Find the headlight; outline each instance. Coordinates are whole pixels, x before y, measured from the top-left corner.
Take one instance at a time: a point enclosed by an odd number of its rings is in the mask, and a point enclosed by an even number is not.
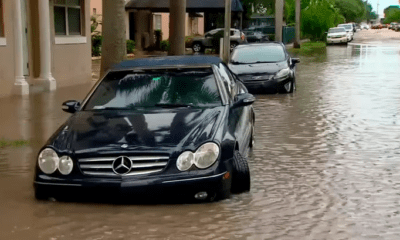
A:
[[[181,171],[185,171],[189,169],[192,165],[194,161],[194,154],[192,152],[186,151],[187,152],[183,152],[178,158],[177,163],[177,168]]]
[[[217,144],[213,143],[207,143],[203,145],[196,151],[194,163],[198,168],[203,169],[207,168],[214,164],[217,159],[219,155],[219,148]]]
[[[55,172],[57,169],[59,165],[59,158],[57,154],[53,149],[47,148],[43,150],[42,150],[38,158],[38,164],[41,171],[47,174],[51,174]]]
[[[186,171],[191,168],[193,164],[198,168],[200,169],[204,169],[209,167],[215,163],[218,158],[219,154],[219,147],[217,144],[213,143],[206,143],[201,146],[195,153],[193,153],[189,151],[183,152],[178,158],[176,163],[177,167],[180,171]]]
[[[290,73],[290,69],[288,67],[287,69],[283,69],[278,72],[275,76],[276,79],[280,79],[288,77]]]
[[[59,164],[58,168],[61,174],[66,175],[70,174],[72,172],[73,168],[73,163],[72,159],[68,156],[64,156],[59,159]]]

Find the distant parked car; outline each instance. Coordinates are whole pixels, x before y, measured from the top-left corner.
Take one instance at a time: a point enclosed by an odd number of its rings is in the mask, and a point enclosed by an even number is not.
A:
[[[262,42],[269,41],[268,35],[262,33],[262,32],[247,30],[245,30],[243,31],[247,39],[247,42],[251,43],[258,42]]]
[[[400,23],[399,23],[395,25],[393,29],[393,30],[398,31],[400,31]]]
[[[327,44],[329,44],[342,43],[347,44],[349,40],[348,39],[348,33],[347,33],[345,28],[341,27],[337,27],[335,28],[330,28],[327,35]]]
[[[353,24],[349,23],[347,24],[339,24],[338,27],[340,27],[345,28],[345,29],[347,33],[347,35],[348,41],[352,41],[354,37],[354,31]]]
[[[192,48],[194,52],[204,52],[206,48],[213,48],[213,40],[217,35],[223,36],[224,29],[222,28],[218,28],[220,29],[215,29],[205,33],[204,37],[197,37],[193,39],[193,43]],[[230,47],[232,51],[237,45],[247,42],[246,41],[246,37],[244,33],[237,29],[231,29],[231,40]]]
[[[361,27],[362,30],[366,29],[364,30],[369,30],[370,28],[368,24],[362,24]]]
[[[297,58],[291,58],[287,52],[285,47],[282,43],[276,42],[270,42],[268,43],[261,43],[242,45],[239,46],[233,51],[230,62],[229,67],[239,78],[242,81],[249,91],[272,93],[293,93],[296,89],[296,81],[295,77],[296,65],[301,60]]]
[[[396,22],[391,22],[393,23],[390,23],[389,29],[395,30],[395,28],[397,24]]]

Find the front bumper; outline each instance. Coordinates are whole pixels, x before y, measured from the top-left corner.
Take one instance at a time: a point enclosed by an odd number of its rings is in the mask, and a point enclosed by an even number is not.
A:
[[[261,91],[265,93],[275,93],[279,92],[279,90],[283,88],[285,84],[292,80],[289,76],[287,78],[280,80],[279,81],[274,78],[270,79],[271,80],[253,81],[245,81],[244,84],[249,91],[252,92],[256,92]]]
[[[329,38],[327,39],[327,43],[347,43],[348,41],[348,37],[346,36],[347,37],[337,38]]]
[[[231,159],[227,167],[207,170],[198,170],[170,175],[165,175],[161,174],[138,177],[122,177],[114,178],[110,177],[106,178],[83,177],[70,179],[65,179],[57,177],[53,177],[43,174],[38,174],[34,182],[34,186],[37,192],[39,190],[50,197],[65,197],[70,198],[81,197],[85,197],[108,200],[109,199],[115,199],[130,200],[139,198],[154,198],[163,197],[163,199],[168,198],[194,199],[194,195],[199,192],[207,192],[209,196],[224,192],[230,191],[231,183]]]

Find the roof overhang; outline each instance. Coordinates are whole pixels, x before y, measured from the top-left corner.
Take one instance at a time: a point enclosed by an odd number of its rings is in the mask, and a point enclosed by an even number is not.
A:
[[[225,0],[187,0],[186,8],[187,12],[221,12],[225,11]],[[126,10],[149,10],[153,12],[169,12],[169,0],[130,0],[126,5]],[[243,7],[240,0],[232,0],[232,12],[244,12]]]

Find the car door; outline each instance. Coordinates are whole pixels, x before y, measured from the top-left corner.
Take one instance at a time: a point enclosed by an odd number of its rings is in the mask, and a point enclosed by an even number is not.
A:
[[[243,93],[247,91],[245,87],[239,82],[237,80],[225,64],[221,63],[218,67],[222,79],[230,95],[231,105],[229,113],[229,120],[236,139],[239,144],[239,149],[242,155],[246,154],[246,152],[250,143],[252,126],[251,122],[252,120],[252,106],[233,108],[232,107],[238,94]]]

